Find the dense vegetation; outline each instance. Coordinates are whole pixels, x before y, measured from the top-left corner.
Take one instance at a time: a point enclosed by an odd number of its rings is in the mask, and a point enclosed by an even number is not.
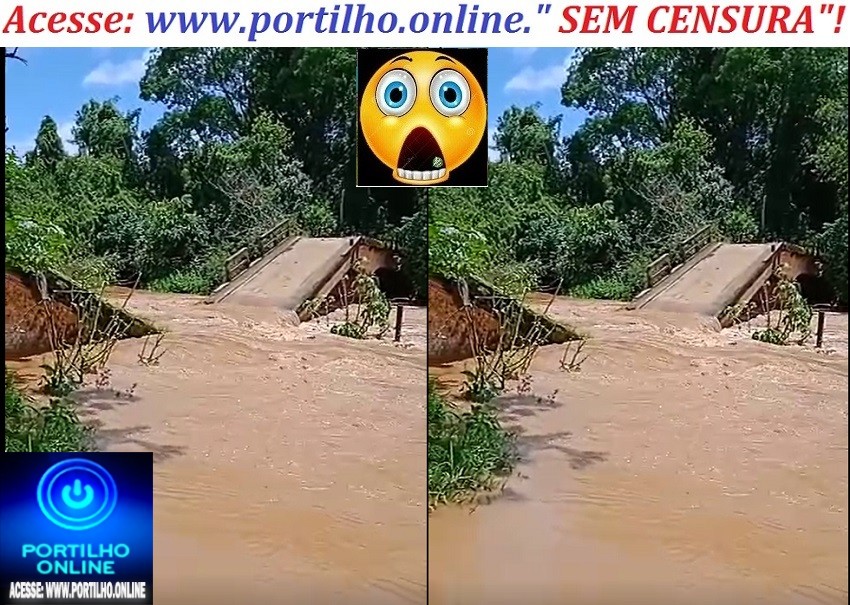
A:
[[[430,196],[429,246],[432,269],[453,278],[475,273],[509,289],[556,288],[584,297],[631,298],[642,285],[644,264],[705,224],[730,241],[790,241],[818,250],[826,261],[826,273],[840,302],[847,303],[848,101],[847,48],[595,48],[576,51],[561,90],[563,106],[587,111],[590,117],[568,138],[560,139],[558,118],[541,117],[536,107],[513,107],[500,117],[494,139],[501,161],[491,164],[489,189],[435,189]]]
[[[282,220],[295,219],[304,231],[314,236],[362,234],[397,243],[402,253],[406,270],[423,295],[427,261],[425,208],[417,190],[409,188],[369,190],[355,188],[355,50],[330,48],[286,49],[170,48],[153,51],[139,85],[141,100],[163,104],[166,112],[148,131],[139,128],[139,111],[121,112],[115,100],[91,100],[78,109],[71,139],[77,151],[69,153],[52,117],[43,118],[32,150],[25,154],[7,148],[5,156],[5,188],[6,266],[31,271],[56,270],[94,289],[105,283],[128,283],[159,290],[205,294],[222,281],[224,259]],[[90,436],[80,423],[67,397],[55,397],[46,405],[36,405],[6,376],[6,450],[74,451],[86,448]],[[26,59],[26,51],[6,51],[6,60]],[[16,63],[15,69],[38,68]]]
[[[788,240],[819,252],[826,262],[826,276],[839,303],[848,303],[848,100],[847,49],[765,48],[598,48],[577,50],[561,90],[563,106],[584,110],[590,117],[566,139],[560,139],[560,118],[541,116],[537,107],[513,107],[501,116],[493,139],[501,161],[491,163],[488,189],[434,189],[429,200],[429,270],[454,280],[477,275],[517,295],[531,289],[556,289],[582,297],[630,299],[644,286],[645,264],[707,225],[715,234],[735,242]],[[479,405],[469,414],[456,414],[452,404],[432,392],[429,396],[429,491],[433,502],[460,498],[471,490],[486,489],[511,465],[505,448],[509,441],[493,406]],[[753,337],[781,344],[808,327],[812,312],[804,303],[791,305]]]
[[[73,452],[90,450],[93,444],[91,430],[80,422],[73,403],[66,398],[52,396],[45,406],[37,404],[24,394],[15,381],[15,376],[7,371],[5,377],[5,452]]]
[[[560,139],[558,118],[540,116],[536,107],[513,107],[500,117],[493,142],[502,160],[492,163],[489,189],[434,189],[430,195],[431,265],[448,276],[477,272],[511,288],[556,286],[582,296],[628,298],[639,286],[644,262],[707,223],[735,242],[780,239],[815,247],[826,257],[828,275],[843,303],[847,298],[847,49],[781,48],[597,48],[577,50],[561,90],[564,106],[588,111],[590,118],[568,138]],[[222,259],[283,218],[293,217],[312,235],[360,233],[397,241],[408,253],[408,267],[421,287],[425,273],[424,196],[410,188],[368,190],[355,188],[355,52],[350,49],[210,49],[170,48],[152,52],[139,88],[142,100],[164,104],[167,112],[150,130],[140,131],[137,112],[122,113],[113,101],[90,101],[78,110],[72,136],[79,153],[67,154],[53,118],[44,117],[33,150],[22,158],[6,150],[6,261],[24,267],[53,266],[85,281],[141,281],[150,288],[189,292],[206,292],[220,280]]]
[[[25,269],[52,267],[88,284],[137,281],[148,288],[203,294],[221,282],[223,260],[244,245],[251,245],[257,235],[286,218],[294,218],[310,235],[363,234],[399,243],[409,259],[425,259],[425,211],[416,191],[410,188],[369,190],[355,188],[355,51],[342,48],[268,49],[204,48],[165,48],[152,52],[140,85],[140,99],[165,105],[166,113],[149,131],[139,129],[139,111],[123,113],[112,100],[91,100],[78,110],[71,138],[79,153],[68,154],[51,116],[43,119],[33,149],[23,157],[6,150],[6,263]],[[425,262],[413,260],[406,267],[422,285],[425,273]]]

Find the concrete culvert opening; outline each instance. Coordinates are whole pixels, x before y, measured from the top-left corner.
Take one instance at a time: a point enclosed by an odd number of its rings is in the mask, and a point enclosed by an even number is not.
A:
[[[801,274],[795,280],[797,285],[804,300],[810,305],[829,306],[835,306],[836,295],[832,287],[823,275]]]
[[[377,282],[379,288],[389,300],[404,299],[413,300],[416,294],[414,285],[408,275],[398,269],[386,267],[381,267],[376,270],[373,275]]]
[[[360,298],[364,295],[372,301],[376,290],[393,304],[424,306],[413,281],[403,267],[403,261],[395,250],[375,240],[361,238],[349,251],[347,258],[338,266],[332,264],[326,272],[327,276],[321,278],[319,286],[311,289],[311,293],[298,307],[299,318],[303,321],[326,316],[339,309],[370,302]]]

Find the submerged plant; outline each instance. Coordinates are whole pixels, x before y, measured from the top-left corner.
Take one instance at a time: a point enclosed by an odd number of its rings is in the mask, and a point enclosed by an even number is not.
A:
[[[786,345],[790,343],[801,345],[805,343],[811,335],[812,308],[804,298],[797,283],[789,279],[780,268],[775,274],[774,285],[765,287],[762,297],[767,325],[764,329],[756,331],[752,334],[752,338],[759,341],[779,345]]]
[[[364,339],[369,333],[374,331],[376,338],[382,338],[389,328],[390,304],[385,294],[380,290],[377,279],[366,271],[359,261],[354,266],[355,276],[350,288],[356,303],[353,314],[348,303],[347,287],[343,289],[344,298],[342,302],[345,309],[345,322],[331,326],[331,333],[351,338]]]
[[[541,315],[532,315],[527,312],[521,301],[507,298],[493,300],[492,309],[499,319],[499,335],[491,349],[484,338],[476,330],[475,323],[469,313],[469,304],[465,307],[468,323],[471,328],[470,344],[474,357],[473,369],[464,371],[466,378],[464,386],[464,395],[471,401],[481,403],[489,401],[504,392],[508,381],[517,380],[526,374],[541,345],[548,343],[554,326],[548,326]],[[545,310],[547,310],[554,299],[553,294]]]

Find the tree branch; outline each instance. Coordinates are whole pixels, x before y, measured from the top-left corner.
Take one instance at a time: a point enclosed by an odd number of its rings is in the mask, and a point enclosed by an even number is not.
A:
[[[5,59],[10,59],[19,61],[25,65],[28,64],[26,60],[18,54],[19,47],[16,47],[11,50],[4,47],[4,51]]]

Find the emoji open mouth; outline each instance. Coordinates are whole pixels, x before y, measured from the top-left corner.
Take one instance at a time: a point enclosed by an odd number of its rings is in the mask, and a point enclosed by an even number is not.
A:
[[[402,178],[408,180],[425,182],[443,178],[446,174],[445,161],[438,143],[431,133],[425,127],[416,127],[406,138],[400,152],[397,168],[397,175]]]

